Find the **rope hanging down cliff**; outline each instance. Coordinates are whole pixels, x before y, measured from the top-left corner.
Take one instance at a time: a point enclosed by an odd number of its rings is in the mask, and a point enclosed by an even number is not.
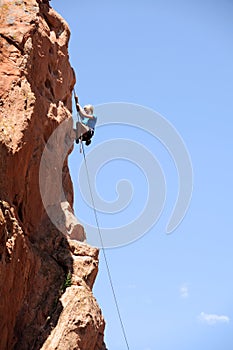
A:
[[[99,223],[98,219],[97,212],[94,201],[93,193],[92,192],[90,178],[85,151],[83,144],[82,134],[81,137],[81,141],[80,150],[82,151],[86,170],[88,184],[91,198],[92,206],[94,213],[96,223],[100,240],[101,244],[101,248],[103,252],[104,259],[107,270],[108,277],[110,284],[115,304],[122,331],[126,345],[127,349],[130,350],[129,345],[126,334],[126,331],[123,322],[120,310],[118,301],[116,295],[110,270],[107,258],[103,241]],[[74,89],[74,93],[75,105],[77,110],[78,118],[78,122],[80,122],[80,120],[79,111],[77,107],[78,97],[75,92],[75,90]]]

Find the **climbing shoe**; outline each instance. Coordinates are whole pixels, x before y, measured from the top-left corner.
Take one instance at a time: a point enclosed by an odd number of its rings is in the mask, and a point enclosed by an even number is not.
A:
[[[91,140],[87,140],[85,143],[87,146],[91,144]]]

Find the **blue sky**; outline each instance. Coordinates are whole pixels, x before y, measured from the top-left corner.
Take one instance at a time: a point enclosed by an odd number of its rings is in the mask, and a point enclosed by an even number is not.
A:
[[[81,104],[91,103],[95,105],[112,102],[122,102],[138,104],[157,111],[172,124],[183,138],[192,161],[194,180],[193,195],[189,209],[181,224],[171,235],[166,235],[165,230],[177,193],[177,176],[174,163],[160,142],[147,134],[126,126],[108,126],[97,129],[92,145],[86,148],[87,155],[105,140],[128,138],[143,144],[158,158],[166,178],[167,196],[163,213],[154,227],[137,241],[122,247],[105,250],[108,260],[130,348],[136,350],[191,350],[195,349],[232,350],[233,303],[232,254],[233,241],[232,230],[233,167],[232,162],[233,134],[233,48],[232,44],[233,24],[233,1],[167,0],[102,1],[54,0],[50,3],[67,21],[71,29],[71,37],[69,49],[71,63],[76,72],[77,82],[76,87]],[[140,169],[124,160],[113,160],[99,172],[96,178],[96,185],[99,192],[107,201],[115,200],[115,183],[122,178],[128,178],[135,190],[133,199],[126,212],[122,211],[118,215],[98,213],[101,226],[124,224],[140,211],[146,195],[146,182]],[[102,309],[107,324],[105,335],[107,347],[112,350],[122,350],[126,349],[116,312],[102,253],[100,253],[100,272],[94,288],[94,293]],[[77,145],[69,159],[75,191],[75,210],[79,219],[94,224],[93,213],[84,200],[79,189],[78,174],[83,160]]]

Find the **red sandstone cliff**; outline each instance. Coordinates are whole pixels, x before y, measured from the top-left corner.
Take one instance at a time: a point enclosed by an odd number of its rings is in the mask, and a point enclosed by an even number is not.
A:
[[[98,269],[98,250],[85,244],[85,232],[73,214],[73,189],[65,154],[72,151],[73,137],[72,133],[71,98],[75,77],[69,62],[67,47],[70,33],[67,24],[49,5],[48,1],[32,0],[0,0],[0,19],[0,349],[34,350],[38,349],[49,350],[57,349],[68,350],[106,350],[103,340],[104,322],[101,312],[91,291]],[[62,122],[65,126],[50,150],[57,162],[61,165],[61,184],[56,183],[57,175],[55,166],[53,177],[45,176],[42,183],[48,194],[49,204],[59,221],[63,221],[63,233],[59,230],[49,218],[42,202],[39,181],[39,170],[42,153],[48,140],[53,132]],[[53,182],[55,197],[49,192]]]

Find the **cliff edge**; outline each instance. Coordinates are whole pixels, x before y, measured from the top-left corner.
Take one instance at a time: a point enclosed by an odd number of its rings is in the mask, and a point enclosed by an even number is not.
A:
[[[0,349],[35,350],[39,349],[48,350],[58,349],[75,350],[106,350],[103,339],[104,321],[99,307],[92,293],[92,288],[98,269],[98,250],[85,244],[85,231],[73,214],[73,189],[68,167],[67,158],[73,147],[73,136],[72,105],[71,100],[75,77],[69,62],[68,47],[70,33],[67,23],[50,6],[48,1],[34,0],[0,0],[0,19],[0,184]],[[46,147],[61,168],[54,166],[52,176],[39,177],[42,155]],[[46,193],[49,207],[62,226],[62,230],[52,221],[41,195],[41,186]],[[51,146],[47,142],[60,125],[64,125]],[[47,159],[46,170],[51,166],[51,161]],[[56,182],[60,175],[61,181]]]

